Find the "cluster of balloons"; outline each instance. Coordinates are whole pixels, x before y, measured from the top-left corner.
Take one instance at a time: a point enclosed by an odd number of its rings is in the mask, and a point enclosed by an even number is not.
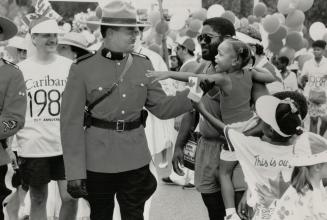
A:
[[[279,12],[271,15],[266,15],[262,20],[263,29],[268,33],[268,49],[275,54],[286,56],[292,60],[293,60],[296,51],[298,51],[307,46],[308,42],[303,36],[307,31],[303,25],[305,18],[304,12],[308,10],[312,7],[314,0],[278,0],[277,7],[278,11]],[[254,15],[263,17],[266,12],[266,6],[262,3],[258,3],[254,8]],[[314,26],[313,31],[317,36],[317,27]]]

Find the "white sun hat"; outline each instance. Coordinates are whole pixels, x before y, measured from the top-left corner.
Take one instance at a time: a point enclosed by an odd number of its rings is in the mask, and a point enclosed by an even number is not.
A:
[[[298,138],[294,146],[294,150],[293,151],[294,155],[289,161],[292,166],[309,166],[322,163],[326,163],[327,161],[327,140],[323,137],[317,134],[315,134],[311,132],[305,132]]]

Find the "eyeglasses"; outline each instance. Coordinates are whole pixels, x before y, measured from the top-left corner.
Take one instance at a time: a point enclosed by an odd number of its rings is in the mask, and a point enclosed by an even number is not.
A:
[[[216,37],[220,37],[222,35],[216,35],[206,34],[202,34],[198,36],[197,39],[199,43],[203,41],[207,44],[211,43],[212,38]]]

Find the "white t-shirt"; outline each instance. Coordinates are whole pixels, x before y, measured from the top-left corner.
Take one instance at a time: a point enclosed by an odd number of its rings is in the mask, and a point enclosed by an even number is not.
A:
[[[312,89],[319,89],[327,91],[327,58],[323,57],[319,64],[317,63],[314,58],[305,62],[303,67],[302,74],[303,75],[308,75],[308,81],[304,89],[304,94],[307,98],[309,95],[309,91]]]
[[[281,198],[283,194],[289,186],[290,177],[293,169],[289,164],[289,159],[292,157],[293,145],[288,146],[274,145],[264,141],[257,137],[246,136],[236,130],[226,127],[224,132],[228,143],[231,148],[235,150],[237,158],[244,173],[245,179],[248,186],[248,204],[255,209],[255,215],[253,219],[269,219],[273,210],[272,203]]]
[[[60,110],[62,94],[66,84],[69,71],[72,61],[62,56],[56,55],[54,61],[47,64],[43,64],[36,61],[34,57],[29,58],[18,64],[19,67],[23,74],[25,81],[27,90],[26,94],[27,98],[27,109],[25,119],[25,126],[16,135],[19,147],[18,152],[19,155],[25,157],[46,157],[62,155],[62,149],[60,135]]]
[[[283,79],[283,84],[285,92],[286,91],[297,91],[298,89],[298,82],[297,77],[295,73],[289,70],[288,69],[288,74],[286,78]]]
[[[276,207],[274,212],[270,220],[307,220],[311,219],[320,220],[327,220],[327,192],[325,188],[321,184],[320,188],[312,189],[314,190],[308,190],[304,195],[298,194],[293,186],[290,186],[281,199],[277,201]]]

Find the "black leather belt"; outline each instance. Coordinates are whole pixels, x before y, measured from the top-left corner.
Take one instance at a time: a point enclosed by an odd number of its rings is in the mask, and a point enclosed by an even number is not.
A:
[[[120,120],[113,122],[111,122],[95,118],[92,117],[91,120],[91,126],[92,126],[100,128],[109,129],[121,132],[122,131],[135,129],[141,126],[142,124],[141,120],[139,119],[135,121],[129,122],[125,122],[124,120]]]

